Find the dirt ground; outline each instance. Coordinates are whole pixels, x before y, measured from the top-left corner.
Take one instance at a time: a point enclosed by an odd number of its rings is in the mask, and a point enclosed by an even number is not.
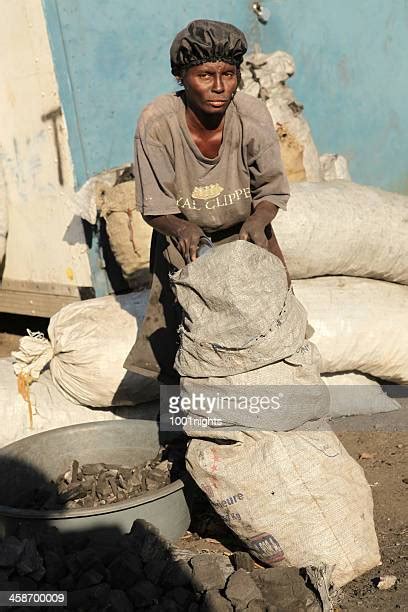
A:
[[[337,604],[337,610],[350,612],[379,610],[386,612],[397,609],[408,611],[408,588],[407,573],[408,545],[408,505],[407,501],[408,485],[408,427],[406,415],[408,411],[408,398],[403,398],[401,411],[371,418],[359,417],[339,420],[334,427],[346,449],[362,466],[373,492],[376,527],[382,556],[382,565],[349,584],[343,589]],[[36,331],[46,331],[47,320],[9,315],[0,315],[0,357],[8,356],[12,350],[18,349],[18,338],[26,333],[26,328]],[[233,549],[233,544],[224,546],[214,538],[203,539],[188,532],[177,544],[186,549],[227,551]],[[394,575],[398,580],[390,590],[379,590],[376,586],[376,579],[385,575]]]

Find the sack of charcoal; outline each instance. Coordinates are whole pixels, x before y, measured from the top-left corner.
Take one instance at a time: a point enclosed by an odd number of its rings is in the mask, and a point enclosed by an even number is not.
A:
[[[159,392],[158,383],[154,380],[124,369],[123,364],[136,339],[138,323],[143,319],[147,301],[147,291],[116,296],[109,296],[78,302],[65,306],[51,318],[48,330],[49,340],[37,333],[31,333],[20,340],[19,350],[13,353],[15,373],[25,375],[36,381],[44,368],[49,367],[53,382],[65,397],[84,406],[97,407],[123,406],[140,404],[157,398]]]
[[[176,364],[181,377],[181,392],[186,413],[186,432],[191,438],[186,457],[189,473],[207,495],[215,509],[255,556],[267,564],[283,563],[299,567],[327,565],[333,567],[332,580],[336,586],[341,586],[379,563],[380,559],[374,526],[371,490],[360,467],[347,453],[324,419],[329,413],[329,391],[319,376],[320,358],[318,350],[306,337],[308,332],[306,312],[287,285],[284,267],[275,256],[245,241],[236,241],[216,248],[208,254],[173,275],[173,280],[178,299],[185,313]],[[202,399],[197,407],[196,396]]]

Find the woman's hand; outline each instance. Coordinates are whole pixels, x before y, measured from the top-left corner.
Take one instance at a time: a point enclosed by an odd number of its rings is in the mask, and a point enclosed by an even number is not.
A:
[[[182,255],[186,263],[193,261],[197,258],[197,249],[200,238],[205,235],[202,229],[197,225],[179,217],[178,215],[172,214],[173,215],[151,216],[143,216],[144,220],[157,231],[165,235],[174,238],[178,249]]]
[[[268,241],[265,232],[265,226],[262,220],[254,216],[256,215],[251,215],[243,224],[240,231],[239,236],[239,240],[246,240],[251,242],[260,247],[267,249],[268,247]]]
[[[202,229],[197,225],[191,222],[185,221],[177,230],[176,237],[178,248],[187,264],[188,263],[195,261],[197,257],[197,250],[201,237],[205,235]]]

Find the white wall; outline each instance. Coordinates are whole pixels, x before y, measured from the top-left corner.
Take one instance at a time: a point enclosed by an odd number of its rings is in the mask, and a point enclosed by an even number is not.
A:
[[[0,63],[0,198],[7,203],[9,223],[3,287],[17,289],[21,281],[55,284],[55,293],[77,295],[76,286],[92,286],[87,247],[80,218],[75,215],[72,203],[74,192],[73,171],[64,116],[60,114],[56,119],[60,158],[59,164],[53,122],[44,118],[51,111],[62,112],[44,17],[40,0],[12,0],[1,4],[0,35],[1,44]]]

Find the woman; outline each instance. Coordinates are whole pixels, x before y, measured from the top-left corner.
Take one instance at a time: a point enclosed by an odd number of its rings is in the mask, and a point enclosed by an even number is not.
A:
[[[195,259],[200,239],[207,234],[216,246],[235,239],[248,240],[278,256],[284,262],[281,251],[271,228],[271,223],[280,208],[285,208],[289,197],[289,188],[282,164],[278,140],[269,112],[261,101],[237,91],[240,80],[240,65],[247,49],[245,35],[233,25],[207,20],[195,20],[178,33],[170,49],[172,72],[184,89],[179,93],[160,96],[144,109],[139,120],[135,137],[135,168],[137,203],[145,221],[153,227],[151,250],[151,268],[153,280],[147,312],[136,342],[125,364],[127,369],[157,378],[164,383],[177,383],[178,377],[173,367],[178,346],[177,329],[181,320],[181,310],[170,287],[169,274]]]

